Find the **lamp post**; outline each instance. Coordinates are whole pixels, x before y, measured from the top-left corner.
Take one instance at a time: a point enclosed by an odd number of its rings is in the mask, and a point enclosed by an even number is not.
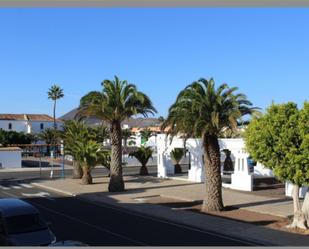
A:
[[[62,170],[61,177],[64,178],[65,178],[65,156],[64,143],[62,139],[61,143],[61,147],[62,159]]]
[[[54,151],[51,151],[51,152],[50,156],[51,154],[52,166],[50,174],[50,178],[53,179],[54,169]]]
[[[187,148],[186,150],[186,155],[188,152],[189,156],[189,171],[191,168],[191,153]]]

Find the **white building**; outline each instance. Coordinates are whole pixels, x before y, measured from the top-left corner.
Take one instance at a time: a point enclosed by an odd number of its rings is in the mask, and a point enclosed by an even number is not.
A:
[[[231,158],[234,164],[234,171],[231,176],[231,184],[223,184],[224,187],[240,190],[248,191],[252,191],[253,187],[253,178],[266,177],[273,177],[273,172],[259,163],[254,168],[254,172],[250,172],[248,161],[249,155],[245,150],[245,144],[243,139],[219,139],[220,151],[227,149],[231,151]],[[164,134],[157,135],[157,147],[158,173],[158,177],[165,178],[174,175],[174,165],[172,161],[170,153],[175,148],[183,148],[184,144],[183,139],[176,137],[172,140]],[[204,150],[201,139],[188,139],[186,142],[186,147],[189,153],[191,167],[188,173],[187,180],[200,183],[206,181],[205,177],[203,157]],[[221,161],[222,167],[225,160],[225,156],[223,152],[221,152]]]
[[[0,169],[5,168],[21,168],[22,166],[22,151],[21,149],[17,147],[3,148],[0,147]]]
[[[35,134],[39,133],[48,128],[53,128],[54,123],[53,118],[47,115],[43,114],[0,114],[0,129],[2,129],[6,131],[10,131],[23,132],[27,134],[31,133]],[[60,128],[62,124],[61,120],[57,120],[57,127]]]

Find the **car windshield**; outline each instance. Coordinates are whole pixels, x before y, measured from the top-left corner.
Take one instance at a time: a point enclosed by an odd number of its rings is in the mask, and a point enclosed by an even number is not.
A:
[[[22,215],[7,217],[6,219],[6,223],[7,229],[9,234],[17,234],[31,232],[47,229],[47,226],[43,219],[37,214],[30,214],[28,215]]]

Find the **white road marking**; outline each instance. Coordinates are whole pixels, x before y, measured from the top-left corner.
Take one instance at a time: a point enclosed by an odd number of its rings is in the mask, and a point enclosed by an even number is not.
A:
[[[1,185],[0,184],[0,189],[5,190],[9,190],[11,188]]]
[[[46,192],[41,192],[37,193],[21,193],[23,196],[28,197],[36,197],[45,198],[49,200],[54,201],[54,199],[50,197],[50,194]]]
[[[25,188],[30,188],[28,189],[33,188],[33,186],[29,184],[22,184],[24,183],[20,184],[19,185]]]
[[[22,187],[17,185],[12,186],[13,189],[22,189]]]

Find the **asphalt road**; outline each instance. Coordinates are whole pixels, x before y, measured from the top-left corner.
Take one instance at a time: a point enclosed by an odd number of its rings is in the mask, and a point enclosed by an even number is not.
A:
[[[252,244],[234,238],[196,229],[179,224],[166,221],[146,216],[142,216],[121,208],[117,208],[107,205],[103,206],[88,202],[72,197],[68,197],[32,186],[27,182],[14,182],[0,181],[0,197],[5,198],[10,197],[23,199],[37,207],[45,217],[47,221],[51,222],[51,229],[55,234],[58,241],[65,240],[74,240],[81,241],[91,246],[252,246]]]
[[[46,168],[40,172],[38,168],[34,171],[28,171],[18,172],[14,171],[10,172],[4,172],[0,170],[0,180],[11,180],[30,179],[49,178],[51,170],[50,169],[46,170]],[[123,174],[126,175],[134,175],[139,174],[140,166],[130,166],[128,167],[123,167]],[[105,168],[101,167],[97,167],[92,170],[92,176],[94,177],[107,176],[109,171]],[[54,178],[62,177],[62,172],[61,167],[55,167],[54,174]],[[150,174],[156,174],[157,172],[157,166],[147,166],[148,169]],[[67,169],[66,168],[65,173],[64,177],[71,178],[72,174],[72,169]]]

